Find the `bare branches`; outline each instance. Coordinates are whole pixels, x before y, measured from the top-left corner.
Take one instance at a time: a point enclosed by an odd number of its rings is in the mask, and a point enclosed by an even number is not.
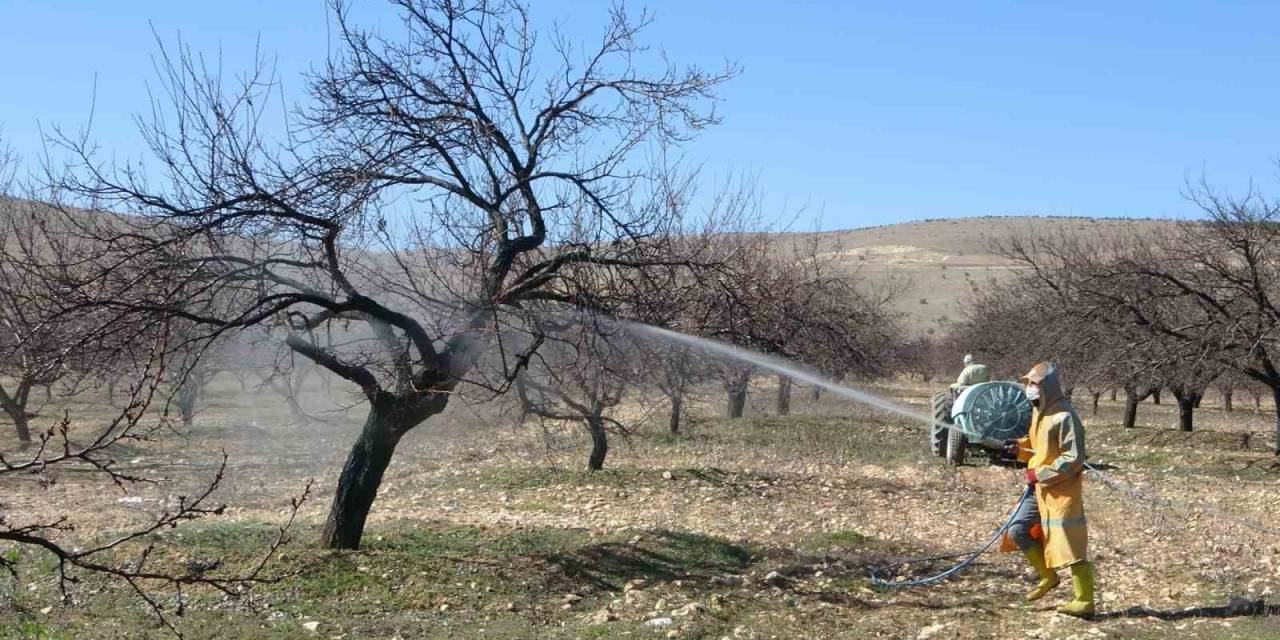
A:
[[[226,477],[226,454],[201,490],[193,496],[178,496],[146,524],[95,544],[71,546],[57,539],[75,531],[67,516],[46,522],[26,522],[17,514],[0,512],[0,540],[37,549],[55,558],[59,586],[65,600],[69,600],[80,573],[100,574],[125,582],[161,622],[176,634],[181,635],[171,616],[183,614],[183,590],[194,587],[211,588],[235,597],[252,585],[279,579],[266,573],[267,565],[287,539],[288,532],[301,505],[311,492],[309,483],[300,496],[292,500],[288,518],[257,562],[245,572],[218,571],[221,562],[190,564],[177,570],[167,561],[152,560],[157,547],[156,534],[193,521],[222,514],[226,506],[212,502],[212,495]],[[122,442],[150,440],[163,423],[144,424],[157,389],[164,379],[166,349],[163,335],[152,346],[126,404],[117,416],[101,425],[87,427],[67,416],[41,436],[37,447],[15,459],[0,457],[0,476],[37,473],[47,477],[59,468],[83,468],[109,481],[122,490],[136,483],[151,482],[117,466],[110,452]],[[171,589],[176,603],[172,610],[157,597],[156,590]],[[17,567],[8,559],[0,557],[0,567],[16,573]]]

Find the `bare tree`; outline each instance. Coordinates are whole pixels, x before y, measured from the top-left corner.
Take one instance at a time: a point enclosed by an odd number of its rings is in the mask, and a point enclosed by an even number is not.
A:
[[[183,615],[186,594],[193,589],[212,588],[230,597],[240,597],[251,586],[281,579],[267,571],[269,563],[285,542],[297,512],[309,491],[309,487],[291,501],[288,517],[256,563],[242,569],[223,568],[221,558],[207,558],[177,566],[156,554],[156,534],[192,521],[222,514],[226,508],[211,497],[226,476],[226,454],[201,490],[172,500],[146,524],[104,540],[73,546],[66,537],[76,529],[74,513],[44,521],[21,513],[6,512],[0,504],[0,539],[50,556],[55,564],[59,584],[64,600],[71,602],[73,588],[83,573],[101,574],[125,583],[161,623],[181,637],[173,617]],[[164,430],[164,422],[149,419],[149,410],[164,376],[167,334],[160,331],[150,344],[137,350],[142,353],[127,402],[119,414],[98,424],[77,420],[69,414],[40,434],[35,448],[12,457],[0,456],[0,481],[37,473],[46,487],[56,483],[60,469],[83,470],[120,489],[157,481],[118,467],[110,452],[122,444],[150,441]],[[0,567],[17,577],[20,566],[8,555],[0,558]],[[172,595],[162,598],[165,589]]]
[[[0,383],[0,407],[14,425],[18,440],[23,443],[32,443],[31,420],[40,415],[42,406],[51,400],[54,386],[60,385],[59,395],[68,397],[82,391],[86,381],[103,372],[107,355],[119,349],[119,343],[99,339],[94,322],[102,316],[60,316],[50,302],[56,295],[47,274],[31,269],[30,264],[50,259],[75,259],[76,245],[60,239],[47,241],[50,237],[45,228],[48,209],[39,203],[0,196],[0,288],[0,373],[6,380]]]
[[[527,350],[534,354],[515,382],[524,411],[545,420],[577,422],[585,426],[593,444],[586,467],[593,471],[602,469],[609,450],[608,433],[611,429],[625,436],[631,431],[626,424],[611,415],[629,391],[637,388],[640,375],[637,369],[636,346],[623,327],[612,321],[584,315],[563,320],[540,320],[535,336],[544,337],[548,344],[539,350]]]
[[[756,250],[742,252],[734,267],[732,280],[722,282],[707,294],[715,301],[706,306],[715,310],[705,318],[701,333],[749,348],[799,361],[834,378],[879,376],[891,372],[893,355],[904,343],[890,304],[902,289],[898,282],[875,288],[856,274],[840,273],[833,270],[831,256],[819,255],[813,243],[792,246],[789,254]],[[719,374],[728,394],[728,417],[740,417],[753,369],[741,363],[726,363]],[[791,381],[780,377],[777,404],[780,412],[789,412]],[[776,239],[763,237],[766,243]]]
[[[368,417],[342,469],[323,536],[329,548],[357,548],[385,470],[405,433],[441,412],[468,376],[509,310],[536,301],[578,304],[569,291],[589,289],[593,271],[641,268],[649,261],[648,247],[666,237],[673,211],[639,196],[665,168],[644,162],[638,150],[670,148],[717,120],[708,106],[716,87],[733,74],[665,65],[647,73],[645,49],[636,40],[647,20],[633,21],[622,9],[611,10],[603,38],[584,50],[554,32],[541,41],[523,4],[478,1],[393,0],[405,27],[398,42],[353,24],[343,4],[334,4],[340,50],[311,78],[312,102],[294,111],[291,134],[280,141],[263,134],[272,85],[261,67],[236,87],[225,87],[184,50],[161,56],[165,100],[143,132],[170,183],[160,189],[132,171],[100,164],[89,141],[71,135],[58,140],[78,163],[58,180],[58,187],[115,216],[87,232],[112,239],[112,258],[180,277],[187,284],[144,292],[114,291],[110,299],[81,287],[86,302],[126,314],[175,314],[216,334],[267,322],[288,330],[288,347],[360,387],[369,404]],[[531,354],[509,354],[501,369],[509,381]],[[316,337],[337,325],[346,333],[333,345]]]
[[[1237,371],[1269,387],[1280,399],[1280,373],[1273,355],[1280,330],[1280,315],[1271,301],[1280,273],[1280,231],[1276,223],[1280,208],[1251,193],[1238,199],[1220,196],[1203,186],[1192,194],[1207,214],[1208,221],[1183,223],[1167,233],[1127,234],[1109,242],[1087,245],[1066,240],[1030,242],[1011,247],[1011,254],[1031,268],[1042,283],[1073,301],[1068,311],[1073,322],[1104,321],[1104,325],[1129,337],[1123,352],[1142,355],[1134,368],[1145,373],[1147,394],[1169,387],[1180,402],[1180,428],[1190,430],[1193,412],[1208,385],[1225,371]],[[1130,393],[1130,407],[1134,407],[1136,392]],[[1277,412],[1277,433],[1280,437],[1280,416]]]

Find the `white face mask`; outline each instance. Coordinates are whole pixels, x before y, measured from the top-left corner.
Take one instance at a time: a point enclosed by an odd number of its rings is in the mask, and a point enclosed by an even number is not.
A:
[[[1025,389],[1026,396],[1029,400],[1034,401],[1040,399],[1040,390],[1038,386],[1033,384],[1028,384]]]

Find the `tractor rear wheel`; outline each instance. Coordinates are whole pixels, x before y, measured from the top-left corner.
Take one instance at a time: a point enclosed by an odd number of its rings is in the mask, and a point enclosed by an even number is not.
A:
[[[932,397],[932,415],[933,421],[930,425],[930,448],[933,454],[945,458],[947,454],[947,434],[952,430],[945,426],[951,424],[951,412],[953,400],[949,392],[939,392]]]
[[[968,442],[966,435],[957,428],[953,427],[947,431],[947,442],[946,459],[949,464],[957,467],[963,463]]]

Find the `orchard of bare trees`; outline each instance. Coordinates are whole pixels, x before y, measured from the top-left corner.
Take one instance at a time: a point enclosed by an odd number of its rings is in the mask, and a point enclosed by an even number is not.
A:
[[[1123,427],[1135,427],[1143,402],[1173,399],[1180,431],[1192,431],[1206,396],[1230,412],[1275,401],[1276,456],[1280,440],[1280,204],[1254,192],[1229,197],[1202,185],[1192,191],[1201,219],[1095,238],[1029,232],[999,239],[994,249],[1011,275],[986,287],[967,280],[960,317],[929,320],[950,331],[921,330],[903,310],[912,271],[893,261],[887,274],[849,260],[871,249],[781,226],[764,184],[715,175],[686,154],[703,133],[721,124],[720,103],[742,70],[735,64],[691,65],[649,41],[651,16],[614,5],[589,38],[571,37],[518,0],[384,0],[385,17],[331,0],[327,54],[298,77],[282,79],[261,54],[244,73],[228,73],[183,40],[157,37],[152,94],[135,107],[141,159],[102,146],[88,125],[41,128],[42,157],[0,153],[0,565],[17,582],[33,566],[45,576],[5,592],[25,621],[32,617],[28,593],[54,596],[67,608],[117,586],[148,619],[180,636],[191,607],[242,615],[255,630],[284,619],[263,612],[308,594],[377,594],[379,606],[419,587],[429,592],[411,605],[415,625],[491,594],[522,588],[567,590],[554,608],[510,599],[477,607],[477,620],[525,609],[550,629],[557,611],[606,626],[652,573],[676,585],[784,588],[812,578],[824,605],[848,602],[849,566],[867,563],[861,548],[848,559],[828,552],[879,523],[843,505],[814,507],[825,496],[889,495],[878,507],[897,518],[933,480],[902,434],[916,428],[914,391],[942,389],[971,350],[1006,380],[1040,359],[1058,362],[1077,406],[1097,414],[1103,398],[1124,402]],[[560,528],[595,545],[577,557],[524,530],[639,495],[645,517],[577,520]],[[821,394],[825,387],[875,385],[899,416],[887,422]],[[882,491],[858,493],[864,481],[830,482],[867,443],[892,451],[862,468]],[[772,497],[803,485],[799,511],[817,525],[775,527]],[[576,483],[568,499],[520,467],[539,454]],[[366,570],[369,559],[401,561],[415,552],[450,564],[406,575]],[[663,629],[713,609],[725,625],[733,606],[721,599],[675,613],[645,608]],[[474,560],[459,551],[504,527],[523,532],[501,542],[502,559]],[[758,547],[711,537],[738,517],[774,537]],[[821,446],[797,460],[765,450],[791,429]],[[670,504],[685,504],[702,519],[670,532]],[[482,516],[467,512],[469,499],[491,496],[503,507]],[[624,555],[658,538],[685,550]],[[595,593],[617,600],[580,615],[574,606]],[[748,578],[748,568],[763,557],[791,564]],[[778,468],[730,468],[744,451]],[[310,572],[323,576],[323,588],[287,586]],[[572,442],[572,471],[559,467],[562,441]],[[323,573],[340,564],[361,575],[344,581]],[[464,599],[435,593],[445,583],[467,590]],[[645,445],[667,460],[628,458]],[[548,566],[558,573],[540,582],[523,578]],[[884,239],[885,252],[925,253]],[[320,633],[300,616],[288,630]],[[306,89],[286,102],[284,83]],[[896,532],[883,549],[907,548]]]
[[[981,346],[998,369],[1013,372],[1026,361],[1052,358],[1063,364],[1077,394],[1086,394],[1095,409],[1101,394],[1122,388],[1125,399],[1124,427],[1133,427],[1140,402],[1167,390],[1179,406],[1179,430],[1192,431],[1196,412],[1208,390],[1217,388],[1224,410],[1231,411],[1237,388],[1257,397],[1260,389],[1280,401],[1280,373],[1276,359],[1280,328],[1276,297],[1280,290],[1280,206],[1257,192],[1226,196],[1203,184],[1191,190],[1191,198],[1203,214],[1203,220],[1181,222],[1157,232],[1130,232],[1094,239],[1025,233],[999,243],[997,250],[1023,268],[1015,279],[973,295],[953,341]],[[1280,437],[1280,406],[1277,402],[1276,433]]]

